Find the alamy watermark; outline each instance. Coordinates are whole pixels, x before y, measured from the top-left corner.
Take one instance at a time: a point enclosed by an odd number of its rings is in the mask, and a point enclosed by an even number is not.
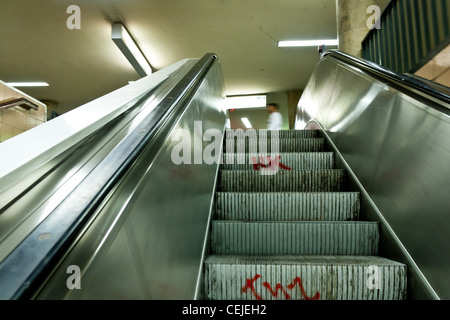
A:
[[[370,30],[375,29],[381,29],[381,20],[380,22],[381,14],[381,10],[379,6],[375,5],[372,5],[368,7],[366,11],[367,14],[372,14],[367,20],[366,24],[367,26]]]
[[[69,290],[77,289],[81,289],[81,271],[78,265],[71,265],[67,268],[66,273],[68,274],[72,274],[67,278],[66,283],[66,285]]]
[[[230,165],[237,164],[250,164],[263,175],[273,175],[277,173],[279,169],[289,170],[291,169],[282,163],[279,151],[280,147],[279,131],[275,130],[274,131],[249,129],[245,131],[241,129],[234,130],[230,129],[226,130],[225,137],[225,152],[222,152],[223,140],[223,132],[217,129],[211,128],[203,132],[203,125],[202,121],[195,121],[194,126],[193,135],[189,129],[177,128],[171,138],[172,142],[176,143],[172,149],[171,154],[171,159],[173,163],[177,165],[184,164],[226,164]],[[205,147],[203,142],[210,142]],[[267,149],[270,144],[270,151]]]
[[[377,290],[381,289],[380,276],[379,267],[375,265],[371,265],[366,269],[366,273],[368,277],[366,281],[366,285],[369,290],[372,290],[377,289]]]
[[[66,21],[66,25],[69,30],[80,29],[81,29],[81,10],[79,6],[75,5],[71,5],[67,8],[66,13],[70,15]]]

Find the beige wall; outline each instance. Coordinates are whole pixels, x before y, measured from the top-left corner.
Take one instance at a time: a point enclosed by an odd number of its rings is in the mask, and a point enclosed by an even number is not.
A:
[[[439,53],[424,66],[419,70],[417,71],[416,75],[443,85],[450,87],[450,45],[449,45]]]
[[[259,109],[241,109],[230,112],[229,111],[230,125],[232,129],[245,129],[245,127],[241,120],[242,117],[247,117],[252,125],[253,129],[267,129],[267,122],[269,114],[265,108],[261,108]],[[271,93],[266,93],[267,97],[267,103],[277,103],[280,108],[280,112],[283,118],[283,129],[288,130],[289,128],[288,96],[287,92],[275,92]]]
[[[46,121],[46,105],[41,103],[16,89],[8,86],[0,81],[0,103],[20,98],[26,98],[39,106],[38,110],[31,109],[29,110],[23,107],[19,106],[8,108],[4,108],[0,109],[0,142],[4,141],[43,123]]]

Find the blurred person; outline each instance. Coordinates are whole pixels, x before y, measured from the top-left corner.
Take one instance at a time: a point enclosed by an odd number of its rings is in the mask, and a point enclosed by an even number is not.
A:
[[[267,109],[269,113],[268,124],[268,130],[282,130],[282,123],[283,121],[281,113],[279,112],[279,108],[278,104],[274,103],[270,103],[267,105]]]

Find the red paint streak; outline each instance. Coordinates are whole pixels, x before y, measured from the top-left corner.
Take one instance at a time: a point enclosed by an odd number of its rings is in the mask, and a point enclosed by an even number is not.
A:
[[[312,297],[307,296],[300,277],[296,277],[291,284],[288,285],[287,288],[292,290],[292,287],[293,289],[298,282],[298,286],[299,285],[301,291],[303,300],[319,300],[320,298],[320,293],[318,292]]]
[[[259,169],[260,171],[260,167],[263,166],[265,167],[265,165],[263,165],[257,162],[257,161],[256,157],[252,157],[253,164],[254,170],[258,171]]]
[[[285,299],[288,300],[290,299],[290,295],[288,294],[284,288],[280,283],[276,284],[275,291],[272,290],[270,285],[268,282],[264,282],[263,285],[271,294],[273,296],[277,298],[278,296],[278,291],[281,290],[285,296]]]
[[[274,170],[279,167],[285,170],[290,170],[292,169],[288,167],[280,162],[281,156],[277,156],[272,162],[271,156],[267,156],[268,163],[265,163],[264,158],[263,156],[260,156],[260,163],[258,163],[256,157],[252,157],[252,160],[254,169],[258,171],[261,167],[265,168],[269,168],[273,170]]]
[[[256,298],[257,300],[261,300],[261,298],[256,292],[255,288],[254,288],[253,284],[257,279],[261,277],[259,274],[257,274],[251,279],[247,279],[246,281],[246,285],[242,288],[242,292],[244,293],[250,288],[251,291]]]
[[[303,301],[304,300],[320,300],[320,293],[318,292],[312,297],[307,296],[300,277],[296,277],[287,287],[288,290],[292,290],[298,284],[300,288]],[[291,297],[289,293],[286,290],[280,283],[276,284],[274,291],[271,286],[268,282],[263,282],[263,287],[265,287],[273,297],[277,298],[280,291],[283,293],[286,300],[289,300]],[[246,285],[241,289],[244,294],[249,288],[257,300],[262,300],[261,296],[257,293],[253,283],[262,276],[257,274],[251,279],[246,279]]]

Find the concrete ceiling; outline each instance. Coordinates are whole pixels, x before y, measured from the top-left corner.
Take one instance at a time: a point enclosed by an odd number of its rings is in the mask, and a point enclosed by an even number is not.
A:
[[[277,48],[278,40],[336,38],[336,0],[78,0],[71,1],[55,0],[0,0],[0,79],[6,82],[19,81],[44,81],[50,83],[49,87],[19,89],[39,100],[49,100],[57,103],[57,112],[63,113],[121,87],[140,78],[111,39],[111,23],[124,22],[156,71],[185,58],[199,58],[209,52],[216,52],[222,64],[227,95],[279,92],[304,88],[319,58],[316,48]],[[69,30],[65,24],[71,15],[66,12],[69,5],[78,5],[81,10],[81,30]]]

